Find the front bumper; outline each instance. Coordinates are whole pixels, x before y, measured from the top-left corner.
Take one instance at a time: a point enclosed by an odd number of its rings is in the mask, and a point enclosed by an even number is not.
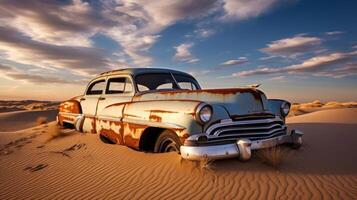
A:
[[[236,143],[224,144],[220,145],[200,146],[189,146],[183,145],[180,149],[182,158],[190,160],[213,159],[211,160],[231,158],[237,157],[242,160],[249,160],[251,156],[251,151],[253,150],[267,148],[272,147],[283,144],[292,144],[292,147],[297,148],[302,145],[302,139],[303,133],[294,129],[290,134],[280,136],[267,139],[257,140],[253,141],[244,138],[238,139]]]

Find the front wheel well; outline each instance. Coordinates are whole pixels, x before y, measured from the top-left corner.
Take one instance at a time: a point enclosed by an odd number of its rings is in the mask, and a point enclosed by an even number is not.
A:
[[[160,134],[166,129],[154,127],[149,127],[147,128],[146,128],[141,136],[139,144],[139,148],[141,151],[148,152],[152,152],[154,151],[155,143]]]

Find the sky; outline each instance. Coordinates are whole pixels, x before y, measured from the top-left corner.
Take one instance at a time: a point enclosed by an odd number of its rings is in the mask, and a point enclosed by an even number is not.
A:
[[[149,67],[170,68],[190,73],[197,79],[203,88],[223,88],[244,87],[251,84],[261,84],[260,88],[270,98],[280,98],[295,102],[304,102],[316,100],[327,101],[357,101],[357,1],[319,0],[159,0],[152,1],[142,0],[63,0],[59,1],[35,0],[0,0],[0,99],[64,100],[82,94],[89,80],[101,72],[128,67]]]

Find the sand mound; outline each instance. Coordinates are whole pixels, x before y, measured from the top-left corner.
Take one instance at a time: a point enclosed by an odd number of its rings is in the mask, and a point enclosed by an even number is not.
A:
[[[324,110],[307,114],[304,115],[287,118],[287,122],[290,123],[331,123],[352,124],[357,124],[357,108],[343,108],[339,109],[334,109]]]
[[[304,103],[298,104],[300,103],[294,103],[291,108],[291,110],[288,116],[289,117],[296,116],[313,112],[330,109],[345,108],[357,108],[357,102],[332,102],[322,103],[321,101],[317,100],[314,101],[309,103]]]
[[[357,199],[357,136],[356,132],[357,124],[325,123],[317,120],[313,123],[305,124],[312,119],[305,119],[305,123],[302,118],[314,114],[318,115],[319,119],[338,111],[338,115],[357,118],[357,112],[345,109],[326,112],[318,112],[301,116],[300,124],[289,124],[290,128],[298,128],[305,132],[305,144],[299,151],[291,151],[285,161],[278,170],[264,164],[255,156],[251,161],[243,163],[235,159],[219,161],[208,163],[208,167],[201,164],[188,161],[182,161],[176,153],[156,154],[138,152],[123,146],[106,144],[102,143],[97,135],[76,133],[54,139],[49,141],[49,131],[53,130],[54,123],[15,133],[0,133],[0,199],[175,199]]]
[[[39,123],[35,121],[40,117],[44,118],[48,121],[54,121],[58,112],[57,110],[52,110],[34,111],[30,111],[24,110],[26,111],[16,111],[12,112],[0,113],[0,131],[15,131],[24,129],[36,126]]]
[[[58,108],[59,102],[43,101],[28,100],[16,101],[4,101],[0,100],[0,113],[7,112],[19,111],[26,110],[31,110],[29,111],[38,110],[54,110]]]

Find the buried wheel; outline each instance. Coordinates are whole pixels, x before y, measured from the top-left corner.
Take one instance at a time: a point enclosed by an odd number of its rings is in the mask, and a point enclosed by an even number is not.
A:
[[[154,152],[156,153],[175,152],[180,152],[180,149],[181,143],[178,137],[174,132],[167,130],[165,130],[160,134],[155,143]]]

